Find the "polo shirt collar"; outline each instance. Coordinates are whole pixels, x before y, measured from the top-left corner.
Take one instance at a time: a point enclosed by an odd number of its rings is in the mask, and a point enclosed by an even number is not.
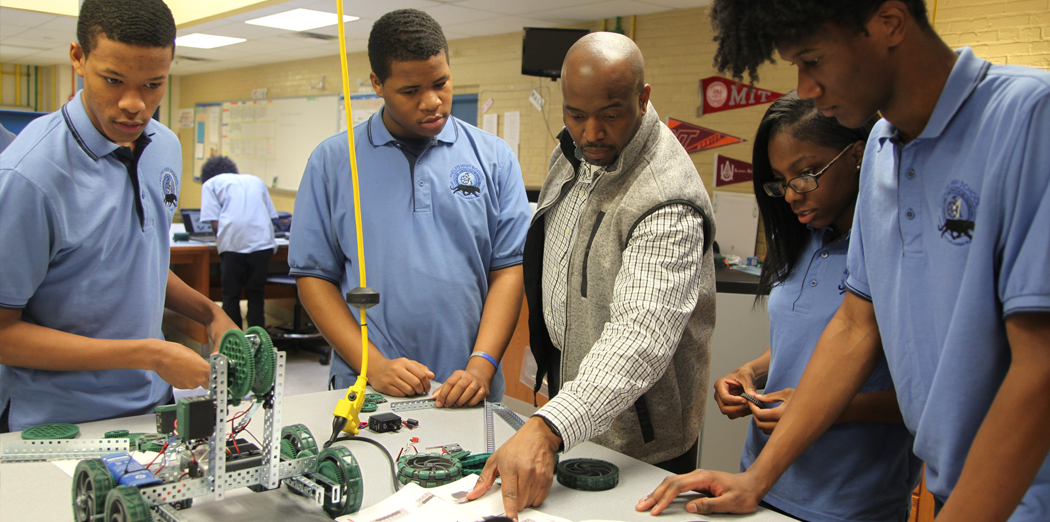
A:
[[[387,128],[382,117],[385,106],[371,116],[367,122],[367,129],[369,140],[372,146],[384,146],[396,142],[397,138],[393,136]],[[434,141],[449,144],[454,143],[458,137],[458,130],[453,121],[454,117],[450,114],[442,130],[434,139]]]
[[[956,51],[958,57],[943,88],[933,112],[925,127],[916,139],[934,139],[940,136],[977,86],[984,78],[991,63],[976,56],[970,47],[964,47]],[[888,140],[898,137],[898,130],[893,124],[881,126],[878,136],[880,150]]]
[[[82,97],[83,90],[80,90],[69,102],[62,106],[62,116],[72,136],[83,151],[95,161],[102,157],[115,151],[119,146],[107,138],[95,128],[89,117],[83,104]]]

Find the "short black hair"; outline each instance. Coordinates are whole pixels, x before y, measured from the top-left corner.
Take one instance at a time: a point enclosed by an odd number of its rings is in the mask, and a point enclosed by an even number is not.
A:
[[[871,118],[859,128],[853,129],[841,125],[835,118],[825,116],[816,110],[813,100],[802,100],[794,90],[775,101],[767,110],[760,123],[753,145],[753,188],[763,222],[767,251],[758,286],[758,295],[766,295],[775,284],[784,281],[795,267],[806,244],[809,232],[807,226],[799,222],[785,199],[770,196],[762,189],[765,182],[775,181],[768,153],[769,142],[781,132],[786,132],[797,140],[829,148],[840,150],[857,141],[865,142],[878,117]]]
[[[744,71],[748,73],[751,83],[758,80],[757,68],[764,62],[775,63],[773,56],[776,46],[795,44],[820,32],[828,24],[866,34],[865,24],[886,0],[714,0],[710,9],[711,22],[717,44],[714,65],[720,73],[729,73],[733,79],[743,81]],[[924,0],[902,0],[921,29],[930,29]]]
[[[395,62],[424,61],[443,52],[448,62],[448,43],[438,22],[425,12],[414,9],[402,9],[389,12],[380,17],[373,25],[368,39],[368,56],[371,68],[382,84],[391,75],[391,65]]]
[[[201,184],[205,183],[210,179],[218,175],[228,173],[239,173],[236,165],[234,161],[228,157],[223,155],[217,155],[211,157],[205,162],[201,168]]]
[[[177,32],[172,12],[162,0],[85,0],[81,7],[77,25],[77,39],[86,56],[92,51],[100,35],[114,41],[129,45],[148,47],[171,47],[174,54],[174,42]]]

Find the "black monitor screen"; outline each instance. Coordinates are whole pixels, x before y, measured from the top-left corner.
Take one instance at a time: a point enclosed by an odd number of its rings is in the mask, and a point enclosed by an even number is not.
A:
[[[581,29],[527,28],[523,31],[522,75],[527,75],[554,78],[560,78],[562,63],[569,48],[580,38],[589,33],[589,30]]]
[[[210,222],[201,221],[200,216],[200,209],[182,209],[181,212],[186,231],[190,233],[213,233],[212,227]]]

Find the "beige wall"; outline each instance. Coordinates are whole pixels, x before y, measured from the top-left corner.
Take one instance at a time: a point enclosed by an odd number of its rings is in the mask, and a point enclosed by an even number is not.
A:
[[[635,23],[635,39],[645,56],[647,80],[652,86],[652,102],[662,118],[673,117],[749,140],[747,142],[690,155],[709,191],[713,189],[713,164],[715,153],[749,161],[751,141],[766,105],[696,117],[698,79],[716,74],[711,65],[715,48],[705,7],[638,16]],[[500,133],[503,129],[503,112],[521,111],[521,139],[519,155],[526,187],[537,188],[545,177],[548,158],[555,143],[552,136],[562,128],[560,82],[520,75],[521,33],[499,35],[450,41],[450,55],[456,93],[479,93],[479,104],[491,98],[494,102],[488,113],[500,114]],[[952,47],[972,45],[978,55],[1000,64],[1020,64],[1050,69],[1050,0],[1019,0],[1003,2],[990,0],[940,0],[928,3],[937,30]],[[192,107],[197,103],[250,98],[251,89],[267,87],[269,97],[335,94],[341,91],[339,61],[337,56],[180,77],[180,107]],[[784,93],[795,86],[794,69],[780,63],[763,67],[758,87]],[[356,87],[360,81],[367,86],[369,67],[364,52],[348,55],[350,83]],[[200,184],[192,181],[192,172],[185,170],[181,200],[195,206],[199,202]],[[273,197],[278,210],[293,211],[294,193],[276,190]],[[179,130],[186,170],[192,168],[190,130]],[[543,114],[528,103],[529,92],[535,89],[548,100]],[[750,185],[745,183],[718,189],[734,192],[750,192]],[[309,83],[325,76],[325,91],[309,90]],[[601,21],[575,26],[598,31]]]

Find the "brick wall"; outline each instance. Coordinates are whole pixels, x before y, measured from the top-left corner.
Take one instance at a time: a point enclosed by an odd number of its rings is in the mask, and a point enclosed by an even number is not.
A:
[[[646,59],[646,81],[652,85],[652,103],[664,121],[669,116],[746,139],[743,143],[690,155],[709,191],[713,189],[715,153],[747,161],[751,155],[751,140],[767,104],[696,117],[698,80],[716,74],[711,65],[714,45],[705,7],[635,17],[635,38]],[[562,128],[560,82],[520,75],[521,33],[516,33],[449,41],[455,93],[478,93],[480,105],[490,98],[494,101],[488,112],[500,114],[500,134],[503,130],[503,113],[516,110],[521,112],[519,155],[525,184],[532,189],[543,183],[554,135]],[[1003,3],[990,0],[940,0],[928,2],[935,27],[951,47],[973,46],[978,55],[997,63],[1029,65],[1050,70],[1050,0],[1016,0]],[[180,107],[192,107],[197,103],[249,98],[253,88],[267,88],[271,98],[341,93],[339,62],[337,56],[180,77]],[[780,63],[763,67],[758,87],[784,93],[795,87],[795,73],[792,67]],[[192,182],[191,130],[180,130],[185,166],[182,200],[193,206],[199,201],[200,184]],[[348,55],[351,85],[367,84],[369,68],[364,52]],[[278,210],[293,211],[294,192],[274,190],[274,201]],[[527,99],[534,88],[547,100],[543,113],[534,109]],[[718,188],[724,191],[750,193],[750,185],[746,183]],[[326,91],[309,90],[308,85],[324,75]],[[599,31],[601,20],[575,26]],[[758,251],[765,252],[760,233]]]

